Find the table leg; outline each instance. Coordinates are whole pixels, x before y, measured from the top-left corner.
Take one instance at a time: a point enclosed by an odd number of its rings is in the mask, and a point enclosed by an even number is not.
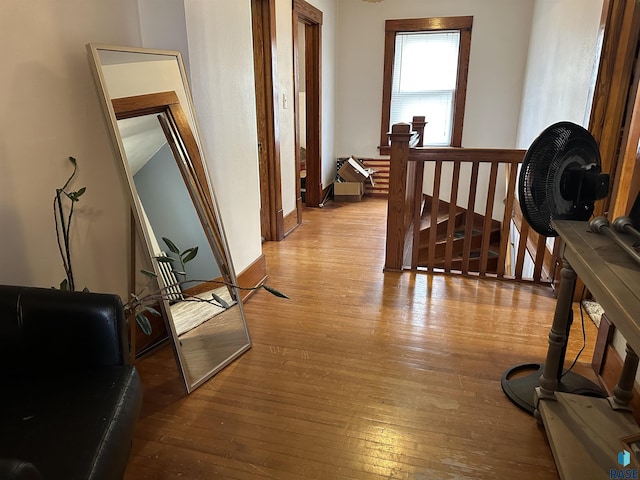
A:
[[[545,362],[542,374],[540,378],[540,386],[537,392],[537,398],[553,398],[554,392],[558,390],[560,375],[562,371],[571,319],[573,297],[576,281],[576,273],[566,259],[563,259],[563,266],[561,270],[561,280],[559,288],[553,322],[549,335],[549,345]]]
[[[630,404],[633,394],[633,388],[639,360],[637,355],[628,343],[626,346],[626,353],[622,371],[618,382],[614,389],[614,395],[609,400],[614,410],[631,410]]]

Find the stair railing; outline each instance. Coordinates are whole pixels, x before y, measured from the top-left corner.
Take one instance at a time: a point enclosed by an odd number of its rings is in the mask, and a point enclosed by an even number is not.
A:
[[[518,166],[523,159],[526,150],[446,147],[422,147],[425,117],[414,117],[415,125],[395,124],[390,134],[390,162],[385,271],[414,270],[439,271],[484,277],[492,277],[540,282],[552,282],[556,263],[555,255],[546,244],[546,239],[530,230],[520,211],[515,195]],[[460,242],[454,221],[446,223],[446,237],[444,248],[444,258],[436,258],[436,242],[443,242],[438,236],[439,217],[448,209],[448,219],[454,219],[461,209],[466,210],[462,227],[464,234],[461,258],[453,259],[454,242]],[[424,201],[423,188],[425,165],[433,172],[433,181],[424,185],[431,189],[432,199],[427,206]],[[498,222],[500,230],[499,251],[490,250],[493,230]],[[424,218],[430,226],[427,245],[419,227]],[[481,236],[481,248],[472,251],[472,231]],[[532,276],[523,276],[525,262],[533,262]],[[468,185],[461,185],[462,172],[470,173]],[[496,220],[494,211],[501,211],[499,203],[503,205],[503,214]],[[440,196],[447,186],[450,193],[446,200]],[[467,198],[465,205],[457,205],[460,195]],[[490,255],[497,268],[488,268]],[[506,187],[498,188],[499,182],[506,182]],[[426,263],[421,248],[427,250]],[[472,253],[474,257],[475,267],[471,267]],[[486,198],[483,205],[477,199]]]

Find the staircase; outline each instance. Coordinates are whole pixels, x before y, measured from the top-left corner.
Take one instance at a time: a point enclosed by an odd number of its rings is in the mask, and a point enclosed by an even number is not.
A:
[[[436,225],[431,225],[433,203],[431,197],[423,194],[423,204],[420,228],[418,254],[418,266],[439,269],[447,269],[447,253],[450,259],[449,268],[453,270],[462,270],[463,255],[465,247],[465,241],[470,243],[470,251],[468,268],[469,272],[478,272],[480,268],[480,262],[482,243],[484,239],[483,231],[484,217],[476,213],[471,213],[472,219],[468,218],[469,213],[464,208],[454,207],[455,214],[451,216],[450,204],[441,200],[438,203],[438,211]],[[501,223],[492,219],[488,238],[489,244],[487,267],[487,273],[497,273],[501,233]],[[434,249],[434,263],[430,266],[428,262],[430,248]],[[430,240],[432,228],[435,228],[435,244],[430,247]],[[447,252],[447,239],[449,234],[453,236],[449,252]]]

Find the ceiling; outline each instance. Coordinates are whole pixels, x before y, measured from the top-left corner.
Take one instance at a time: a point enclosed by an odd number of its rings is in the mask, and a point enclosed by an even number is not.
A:
[[[131,170],[132,176],[143,167],[149,159],[153,157],[167,141],[158,121],[155,115],[146,115],[148,116],[135,117],[126,119],[118,120],[118,125],[127,159]]]

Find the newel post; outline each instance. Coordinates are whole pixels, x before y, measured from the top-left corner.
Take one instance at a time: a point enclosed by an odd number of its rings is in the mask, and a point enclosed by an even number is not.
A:
[[[425,120],[425,116],[414,116],[412,122],[412,128],[418,135],[418,142],[416,146],[420,147],[424,145],[424,133],[425,127],[427,123]]]
[[[405,219],[405,196],[407,189],[407,168],[409,153],[409,144],[411,136],[411,125],[404,123],[394,124],[390,135],[390,164],[387,221],[386,243],[385,270],[401,271],[403,265],[404,247],[407,230]]]

